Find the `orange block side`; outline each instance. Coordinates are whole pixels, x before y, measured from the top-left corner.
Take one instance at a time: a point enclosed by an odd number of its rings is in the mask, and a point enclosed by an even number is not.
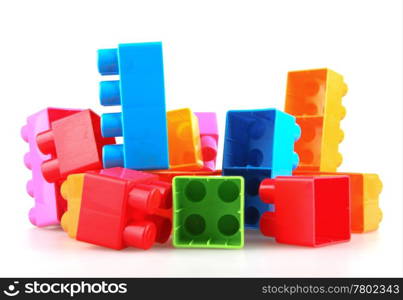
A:
[[[170,169],[183,170],[197,170],[203,167],[199,126],[197,117],[192,112],[189,108],[185,108],[167,112],[168,135],[169,149]]]
[[[63,215],[61,219],[61,225],[64,231],[67,232],[70,237],[76,238],[79,221],[82,196],[84,180],[84,174],[74,174],[68,176],[61,186],[61,192],[62,196],[67,202],[67,211]]]

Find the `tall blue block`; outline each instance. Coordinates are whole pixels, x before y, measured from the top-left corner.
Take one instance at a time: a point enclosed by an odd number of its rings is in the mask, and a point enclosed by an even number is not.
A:
[[[123,137],[123,145],[109,145],[103,148],[103,162],[105,168],[116,167],[124,167],[138,170],[157,169],[169,169],[168,143],[165,100],[162,46],[161,42],[152,42],[148,43],[119,44],[117,49],[98,49],[98,67],[100,75],[119,75],[120,80],[100,81],[100,101],[102,106],[121,106],[121,113],[103,113],[101,120],[101,129],[103,137]]]
[[[295,117],[275,109],[261,109],[259,110],[235,110],[227,112],[225,137],[224,142],[223,167],[223,175],[233,176],[234,175],[243,176],[245,180],[245,226],[248,228],[258,228],[260,216],[266,211],[276,209],[272,206],[261,202],[258,192],[261,181],[265,178],[273,178],[277,176],[283,176],[292,175],[292,170],[296,168],[299,161],[298,156],[294,151],[294,143],[300,136],[300,129],[296,122]]]

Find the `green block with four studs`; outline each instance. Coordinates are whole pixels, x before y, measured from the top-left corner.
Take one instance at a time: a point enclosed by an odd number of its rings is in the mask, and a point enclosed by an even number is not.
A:
[[[221,177],[201,176],[176,176],[173,181],[173,243],[174,247],[189,248],[242,248],[244,244],[244,181],[243,177],[237,176],[225,176]]]

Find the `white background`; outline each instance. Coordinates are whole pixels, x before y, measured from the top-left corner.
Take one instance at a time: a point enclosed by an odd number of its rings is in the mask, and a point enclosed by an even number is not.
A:
[[[1,144],[0,259],[0,276],[402,276],[402,1],[350,1],[205,1],[198,1],[59,1],[4,1],[0,4],[1,60],[0,81],[2,105],[1,116]],[[23,165],[23,155],[28,149],[19,134],[27,116],[47,106],[82,108],[91,108],[98,112],[103,112],[98,99],[98,76],[96,64],[96,49],[115,46],[121,42],[164,41],[167,109],[190,107],[195,111],[214,111],[218,113],[222,138],[225,112],[229,109],[247,109],[272,107],[283,109],[287,70],[328,67],[344,75],[350,91],[343,100],[348,112],[342,124],[346,136],[340,148],[345,158],[340,171],[373,172],[379,173],[385,186],[380,199],[384,217],[379,232],[352,236],[351,242],[316,249],[281,245],[254,232],[247,232],[245,249],[239,250],[174,249],[169,243],[146,251],[131,249],[115,251],[75,241],[58,228],[38,229],[29,224],[27,213],[34,201],[25,193],[25,185],[31,174]]]

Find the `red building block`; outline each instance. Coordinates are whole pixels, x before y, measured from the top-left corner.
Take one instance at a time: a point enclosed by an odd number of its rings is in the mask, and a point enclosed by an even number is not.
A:
[[[275,238],[277,242],[281,243],[314,247],[347,241],[350,239],[350,205],[349,176],[283,176],[272,179],[264,179],[260,185],[259,194],[263,202],[267,203],[274,204],[274,212],[267,212],[262,215],[260,222],[260,230],[264,235]]]
[[[44,162],[41,167],[43,176],[47,181],[53,183],[65,179],[69,174],[83,172],[102,168],[102,147],[107,144],[115,144],[115,138],[103,138],[100,131],[100,117],[90,110],[85,110],[80,112],[56,121],[52,122],[51,129],[37,135],[37,143],[39,148],[42,153],[51,155],[51,159]]]
[[[129,246],[144,249],[150,248],[155,242],[162,243],[166,242],[171,234],[172,220],[172,193],[171,184],[159,180],[158,176],[142,172],[121,168],[113,168],[97,171],[90,171],[85,174],[81,206],[76,239],[98,245],[116,249],[122,249]]]

